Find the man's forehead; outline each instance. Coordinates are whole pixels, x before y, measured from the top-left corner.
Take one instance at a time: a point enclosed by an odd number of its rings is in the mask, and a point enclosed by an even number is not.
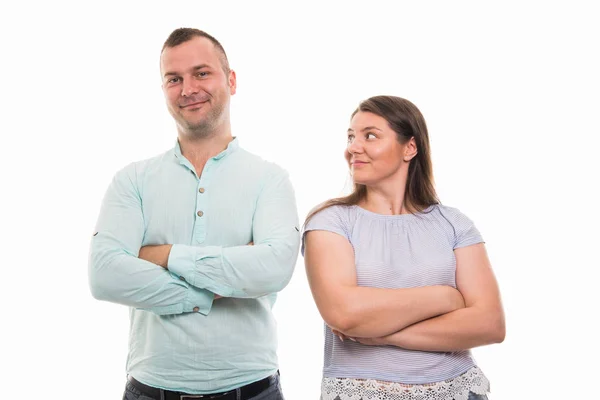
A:
[[[210,65],[215,64],[219,62],[217,51],[213,43],[204,38],[195,38],[174,47],[165,48],[161,55],[160,62],[162,70],[174,68],[192,68],[197,65],[203,64]]]
[[[173,47],[166,47],[161,54],[161,60],[180,59],[184,57],[202,56],[205,57],[218,57],[216,46],[208,39],[201,37],[197,37]]]

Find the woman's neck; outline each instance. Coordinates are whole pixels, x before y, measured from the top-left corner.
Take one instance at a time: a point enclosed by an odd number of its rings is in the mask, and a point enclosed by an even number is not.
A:
[[[366,197],[358,204],[363,208],[379,214],[390,215],[408,214],[408,204],[406,204],[405,193],[405,186],[402,186],[395,185],[391,187],[367,187]]]

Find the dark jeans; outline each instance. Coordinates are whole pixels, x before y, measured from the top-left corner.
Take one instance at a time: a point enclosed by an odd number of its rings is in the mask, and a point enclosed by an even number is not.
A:
[[[280,378],[278,374],[275,374],[272,379],[270,386],[260,394],[247,400],[284,400],[284,399],[280,383]],[[164,400],[159,398],[151,397],[142,393],[128,381],[126,387],[123,398],[123,400]],[[241,400],[239,390],[236,390],[238,400]]]
[[[488,400],[488,399],[487,395],[479,395],[472,392],[470,392],[468,399],[469,400]]]
[[[485,395],[479,395],[472,392],[470,392],[469,395],[468,400],[488,400],[488,397]],[[337,399],[335,400],[340,400],[339,396],[335,398]],[[360,400],[362,400],[361,398]]]

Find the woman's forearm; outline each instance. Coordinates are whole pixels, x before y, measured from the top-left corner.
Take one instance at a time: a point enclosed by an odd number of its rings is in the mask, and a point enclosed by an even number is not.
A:
[[[458,310],[417,323],[391,335],[379,339],[380,344],[392,345],[412,350],[444,352],[465,350],[484,345],[503,342],[505,335],[505,327],[502,309],[492,309],[473,306]]]
[[[391,334],[418,322],[464,307],[464,302],[460,293],[454,288],[447,286],[429,286],[416,288],[398,289],[384,289],[365,287],[350,287],[340,292],[336,306],[329,306],[323,315],[326,322],[332,327],[350,337],[378,337]]]
[[[465,300],[466,307],[413,325],[383,339],[384,342],[407,349],[426,351],[460,351],[484,345],[503,342],[505,335],[505,323],[498,285],[494,276],[483,243],[455,249],[457,263],[456,284]]]
[[[389,335],[415,323],[464,307],[465,303],[462,294],[455,288],[443,285],[408,288],[378,288],[358,286],[353,248],[347,239],[335,233],[324,231],[309,231],[305,237],[305,251],[304,255],[308,280],[318,309],[326,324],[348,336],[355,337],[379,337]]]

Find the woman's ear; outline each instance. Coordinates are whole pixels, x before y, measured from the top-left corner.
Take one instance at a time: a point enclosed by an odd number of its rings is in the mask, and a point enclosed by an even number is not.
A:
[[[409,162],[410,161],[416,156],[418,152],[416,143],[414,137],[411,137],[407,143],[405,145],[403,158],[405,162]]]

